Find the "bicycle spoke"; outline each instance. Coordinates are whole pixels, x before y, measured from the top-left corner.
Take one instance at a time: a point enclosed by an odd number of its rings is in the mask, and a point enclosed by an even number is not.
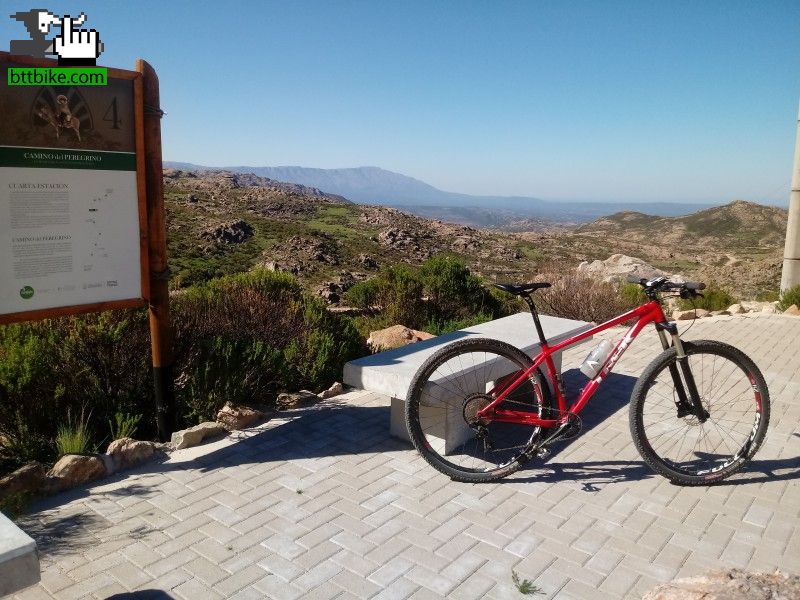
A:
[[[651,459],[661,462],[688,479],[703,481],[706,474],[726,476],[719,471],[736,463],[754,434],[754,424],[759,423],[758,404],[755,400],[752,381],[748,373],[737,361],[730,358],[728,350],[692,350],[688,352],[688,364],[695,382],[705,413],[699,417],[692,408],[686,415],[677,405],[677,395],[667,362],[662,363],[646,385],[646,394],[638,399],[640,413],[638,434],[645,438]],[[712,342],[702,342],[716,349],[719,344]]]

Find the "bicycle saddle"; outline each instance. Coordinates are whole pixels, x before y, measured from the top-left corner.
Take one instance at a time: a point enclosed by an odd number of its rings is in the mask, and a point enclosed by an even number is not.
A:
[[[536,283],[512,284],[494,284],[494,287],[512,294],[522,296],[538,289],[542,289],[551,287],[551,283],[540,282]]]

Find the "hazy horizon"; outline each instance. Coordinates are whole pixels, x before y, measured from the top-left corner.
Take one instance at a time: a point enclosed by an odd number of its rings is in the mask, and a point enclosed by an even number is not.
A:
[[[593,199],[567,198],[552,199],[544,197],[529,195],[509,195],[505,197],[522,199],[533,198],[555,203],[562,202],[566,203],[627,204],[651,204],[664,203],[696,206],[701,204],[711,206],[717,206],[727,204],[734,201],[741,200],[783,208],[788,208],[788,195],[784,200],[762,201],[739,197],[734,197],[716,202],[712,201],[706,202],[696,202],[688,200],[630,199],[621,200],[616,198],[597,198]],[[334,167],[330,168],[318,167],[306,167],[302,165],[211,165],[193,163],[189,161],[165,160],[165,166],[176,164],[223,170],[232,168],[241,169],[251,168],[256,169],[266,168],[285,169],[311,169],[327,171],[332,170],[361,169],[378,169],[395,173],[399,172],[374,165],[361,165],[354,167]],[[499,194],[466,194],[478,198],[496,198]],[[433,185],[428,182],[404,173],[399,173],[428,185]],[[460,194],[464,192],[435,188],[443,192]]]

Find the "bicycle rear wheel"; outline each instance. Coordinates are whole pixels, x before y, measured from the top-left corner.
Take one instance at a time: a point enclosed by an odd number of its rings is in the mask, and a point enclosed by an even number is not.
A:
[[[770,411],[769,393],[762,374],[749,357],[735,347],[716,341],[703,340],[682,343],[702,403],[709,416],[704,422],[695,415],[679,413],[677,406],[679,400],[670,367],[680,367],[674,347],[666,350],[647,367],[637,382],[632,393],[630,409],[630,428],[636,446],[646,463],[657,472],[675,483],[686,485],[702,485],[721,480],[740,470],[758,450],[766,434]]]
[[[496,480],[515,472],[526,459],[525,453],[541,433],[541,428],[528,425],[494,422],[479,422],[475,413],[487,405],[532,365],[531,359],[519,349],[500,341],[485,338],[461,340],[439,350],[422,365],[412,381],[406,401],[406,423],[412,443],[430,465],[459,482],[483,482]],[[540,417],[551,404],[551,392],[538,368],[526,381],[514,388],[498,408],[534,413]]]

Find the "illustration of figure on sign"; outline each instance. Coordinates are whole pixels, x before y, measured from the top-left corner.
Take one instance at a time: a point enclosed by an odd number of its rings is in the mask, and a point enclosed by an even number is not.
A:
[[[37,105],[35,114],[40,118],[51,125],[55,131],[56,138],[59,138],[62,129],[72,129],[80,142],[81,141],[80,130],[80,120],[72,114],[67,97],[63,94],[59,94],[56,99],[57,106],[53,108],[48,104],[43,102]]]
[[[84,12],[76,18],[65,14],[62,18],[45,9],[32,9],[26,12],[17,12],[9,17],[24,24],[31,39],[27,40],[11,40],[9,53],[44,58],[48,55],[57,55],[59,66],[96,66],[96,61],[105,48],[96,29],[83,30],[79,27],[87,20]],[[61,28],[61,33],[51,40],[45,39],[53,25]]]

